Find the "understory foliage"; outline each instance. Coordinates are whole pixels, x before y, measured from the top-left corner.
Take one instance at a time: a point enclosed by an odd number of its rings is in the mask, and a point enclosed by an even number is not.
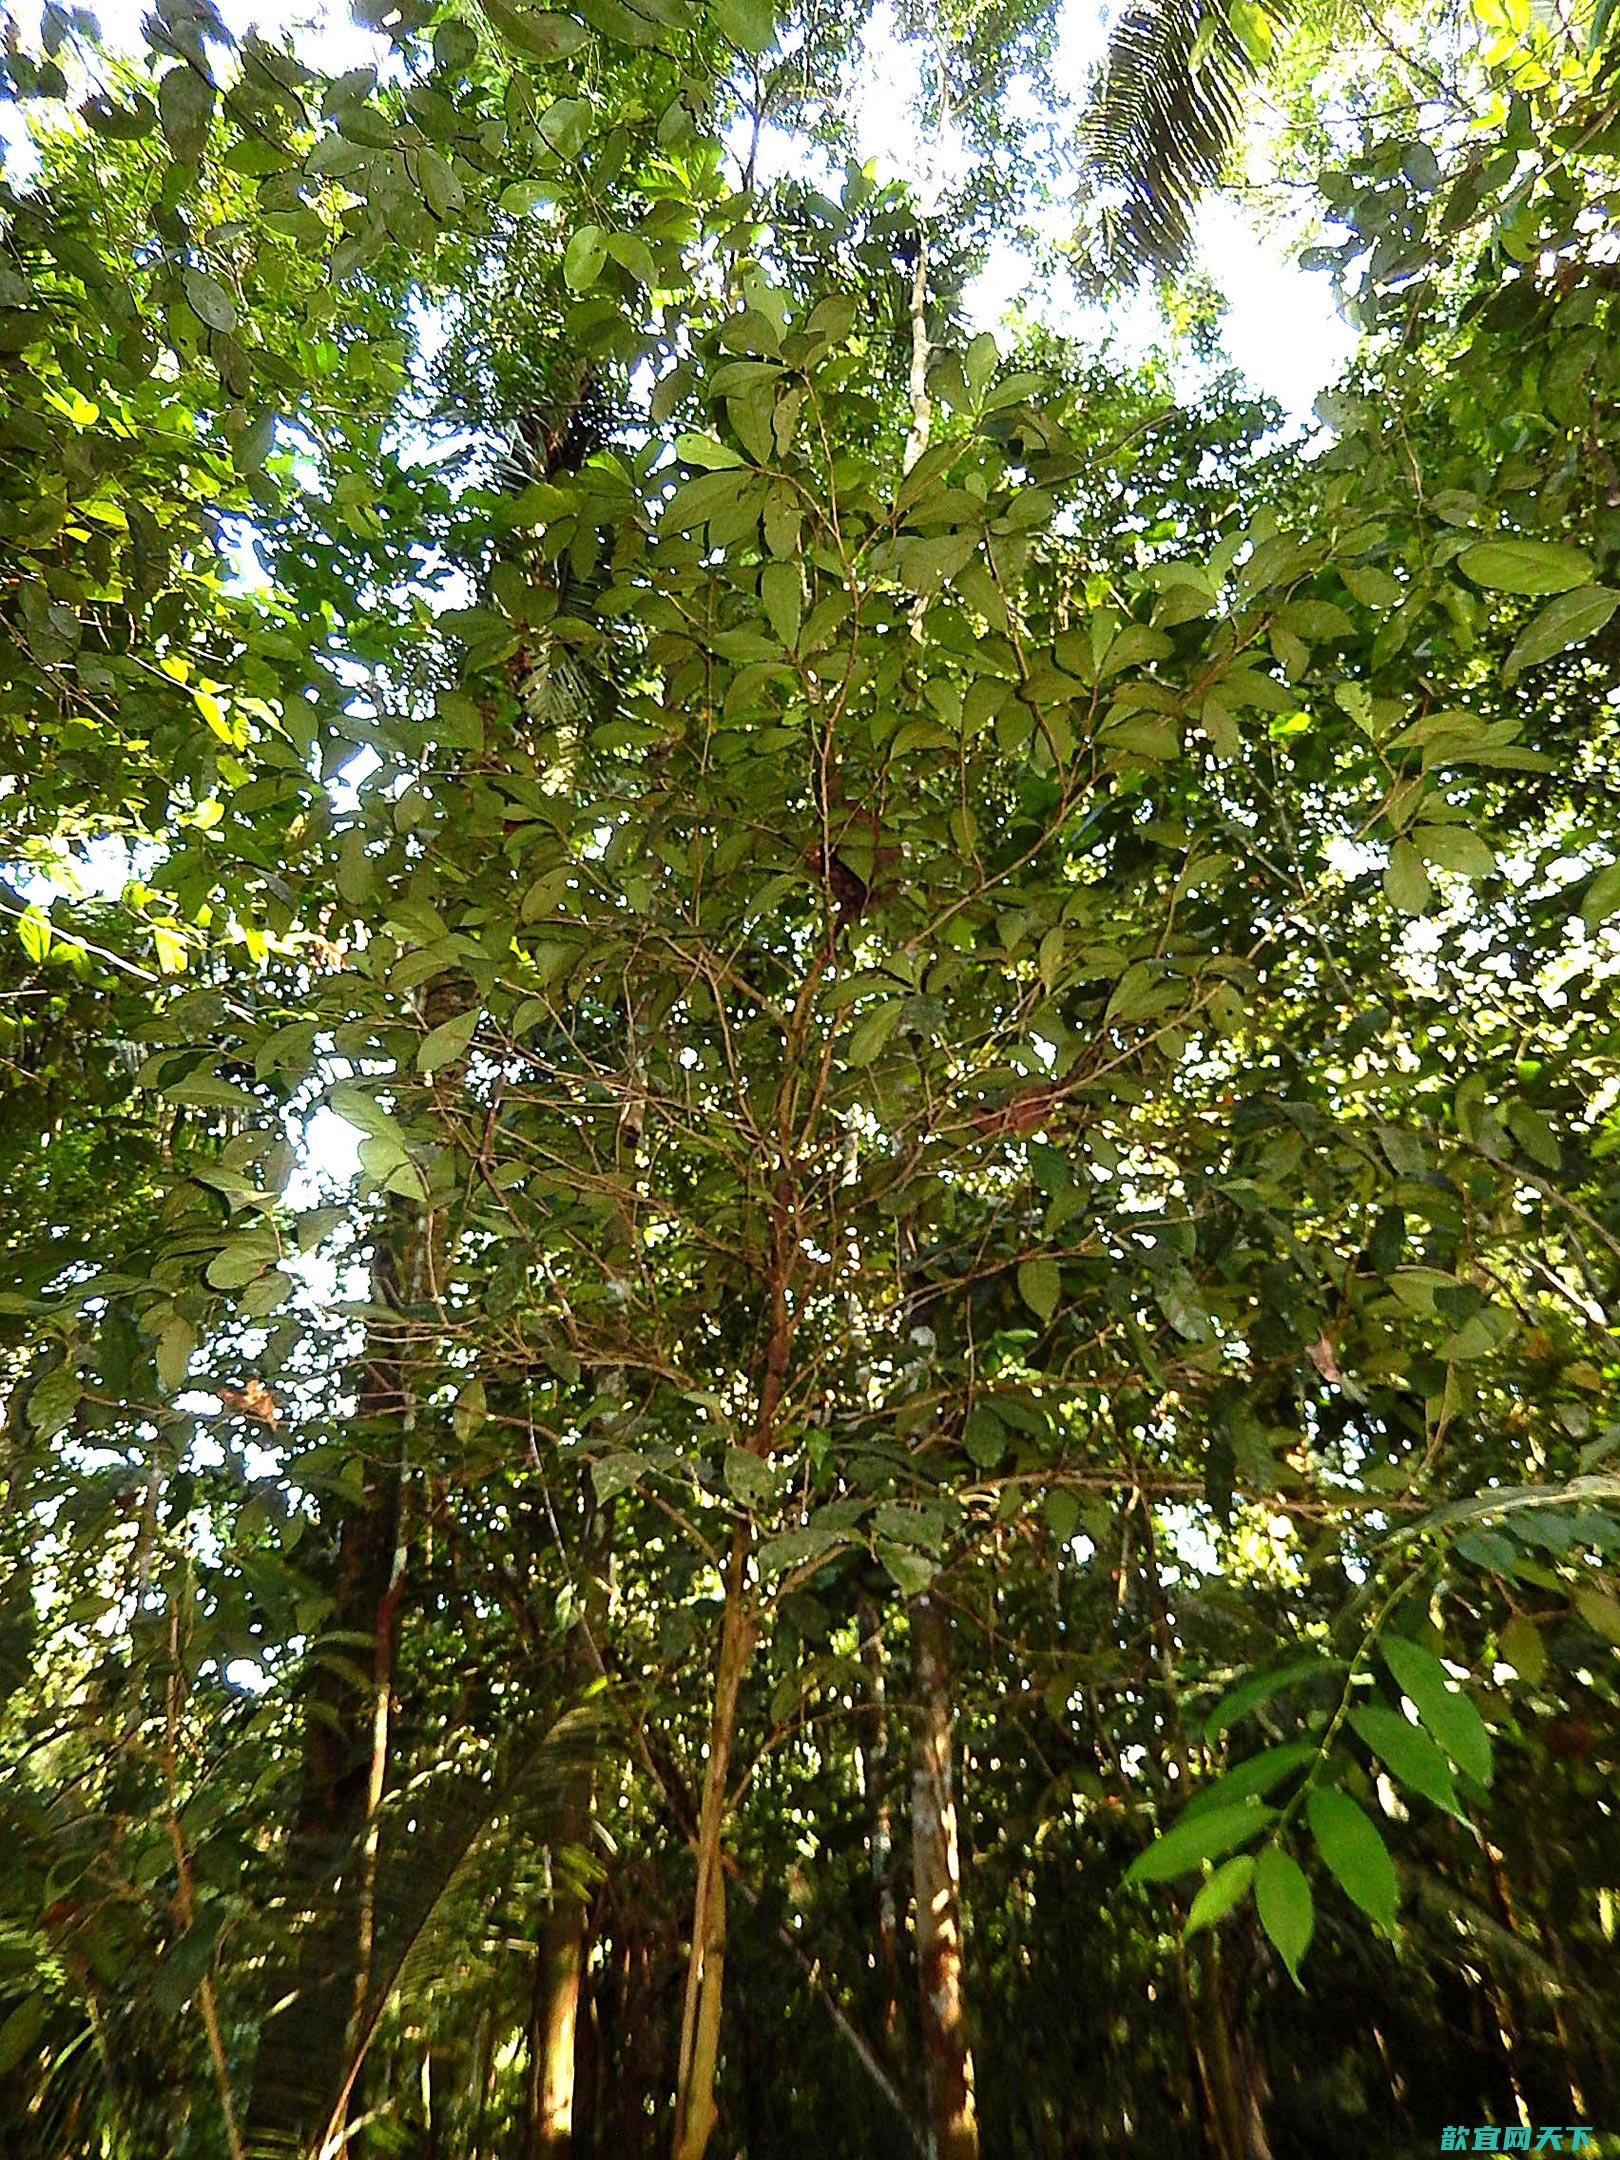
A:
[[[1036,0],[897,9],[881,29],[915,65],[919,184],[854,155],[869,19],[766,0],[408,0],[360,9],[373,62],[332,72],[191,0],[158,0],[135,51],[54,3],[0,45],[0,1250],[0,1828],[0,2141],[9,2159],[815,2155],[1429,2154],[1453,2124],[1619,2128],[1620,1019],[1620,474],[1615,465],[1620,68],[1606,0],[1571,21],[1485,0],[1386,26],[1253,5],[1127,8],[1078,121],[1053,87],[1058,23]],[[1187,254],[1196,193],[1229,169],[1248,91],[1268,71],[1291,130],[1268,144],[1361,341],[1307,429],[1216,368],[1208,329],[1131,355],[1066,302]],[[991,333],[973,280],[1022,234],[1048,282]],[[1049,239],[1080,172],[1105,238]]]

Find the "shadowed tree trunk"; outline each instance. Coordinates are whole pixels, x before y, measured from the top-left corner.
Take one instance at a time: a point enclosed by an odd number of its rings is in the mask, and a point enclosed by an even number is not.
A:
[[[889,1735],[883,1637],[878,1610],[871,1600],[863,1597],[856,1606],[861,1658],[865,1669],[868,1715],[863,1725],[860,1752],[862,1781],[867,1803],[869,1860],[876,1923],[879,2032],[885,2051],[893,2051],[898,2026],[900,1978],[897,1917],[893,1875],[893,1825],[888,1791]]]
[[[914,1598],[910,1610],[915,1705],[912,1756],[912,1857],[921,2017],[929,2141],[933,2160],[978,2160],[979,2144],[972,2056],[968,2038],[963,1993],[960,1868],[952,1768],[953,1726],[948,1617],[930,1595]]]
[[[360,1495],[344,1502],[336,1533],[327,1652],[311,1659],[304,1684],[300,1788],[287,1843],[281,1906],[275,1917],[278,1940],[290,1947],[269,1977],[248,2117],[248,2144],[255,2154],[303,2154],[320,2134],[339,2092],[367,1979],[376,1857],[369,1830],[386,1781],[397,1611],[404,1580],[403,1453],[415,1404],[402,1324],[377,1320],[371,1327],[354,1420],[363,1473]],[[422,1295],[430,1228],[417,1206],[395,1199],[378,1233],[372,1263],[371,1302],[396,1313]],[[344,2160],[358,2160],[359,2143],[350,2139]]]
[[[530,2021],[527,2126],[522,2160],[570,2160],[574,2150],[575,2095],[578,2083],[578,2032],[589,1917],[584,1885],[576,1880],[569,1856],[584,1849],[589,1838],[594,1794],[591,1768],[585,1763],[570,1771],[559,1805],[552,1859],[550,1907],[537,1932],[535,1982]],[[585,1518],[580,1548],[583,1585],[579,1616],[569,1636],[564,1686],[570,1699],[589,1684],[600,1670],[600,1636],[607,1610],[607,1575],[611,1550],[612,1503],[597,1507],[587,1486],[583,1499]]]
[[[1212,2146],[1226,2160],[1272,2160],[1264,2116],[1267,2091],[1264,2072],[1247,2032],[1235,2014],[1219,1941],[1205,1937],[1195,1948],[1195,2001],[1202,2060],[1205,2076],[1206,2125]]]

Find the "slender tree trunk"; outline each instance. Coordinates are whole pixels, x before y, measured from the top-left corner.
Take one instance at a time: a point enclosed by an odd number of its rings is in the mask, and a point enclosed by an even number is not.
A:
[[[723,1847],[730,1762],[740,1688],[753,1647],[755,1624],[747,1608],[746,1570],[750,1540],[746,1522],[740,1519],[733,1535],[696,1850],[697,1875],[691,1943],[683,2005],[673,2160],[702,2160],[717,2120],[716,2088],[726,1933],[726,1898]]]
[[[572,2160],[576,2076],[576,2030],[584,1961],[587,1909],[584,1902],[565,1885],[556,1885],[553,1908],[538,1930],[536,1975],[530,2027],[529,2128],[524,2160]],[[588,1812],[569,1810],[559,1821],[560,1837],[584,1838],[588,1825]]]
[[[910,1610],[915,1695],[912,1796],[912,1857],[921,2017],[929,2139],[933,2160],[978,2160],[979,2142],[972,2055],[967,2032],[963,1985],[963,1947],[960,1866],[952,1772],[953,1715],[948,1619],[935,1600],[926,1594],[913,1600]]]
[[[329,1633],[338,1639],[336,1653],[312,1659],[304,1689],[300,1789],[288,1840],[277,1932],[289,1958],[270,1977],[248,2115],[248,2143],[255,2152],[303,2154],[317,2137],[342,2085],[357,2009],[367,1982],[376,1855],[369,1829],[385,1783],[397,1605],[403,1585],[402,1456],[413,1395],[402,1336],[396,1323],[379,1323],[368,1346],[355,1419],[365,1448],[362,1492],[345,1504],[337,1529]],[[372,1268],[372,1302],[396,1310],[417,1296],[429,1229],[416,1206],[395,1201],[377,1236]],[[358,2147],[350,2141],[344,2160],[357,2160]]]
[[[570,2160],[573,2153],[579,2011],[588,1933],[588,1906],[581,1889],[556,1867],[556,1856],[585,1846],[589,1836],[594,1792],[588,1762],[569,1772],[560,1800],[550,1882],[551,1904],[537,1932],[535,1981],[530,2023],[527,2128],[522,2160]],[[596,1508],[587,1492],[579,1555],[583,1583],[580,1612],[569,1638],[564,1687],[570,1697],[586,1686],[599,1669],[599,1637],[607,1606],[607,1573],[611,1548],[611,1507]]]
[[[878,1610],[871,1600],[863,1597],[856,1604],[861,1655],[865,1672],[868,1714],[860,1746],[862,1784],[867,1803],[869,1864],[876,1920],[879,2031],[884,2050],[892,2054],[898,2032],[900,1967],[896,1905],[893,1877],[893,1827],[888,1785],[890,1751],[883,1638]]]
[[[1233,2019],[1218,1940],[1206,1938],[1198,1949],[1197,2009],[1210,2110],[1207,2120],[1211,2143],[1224,2160],[1272,2160],[1264,2118],[1265,2076],[1248,2037]]]

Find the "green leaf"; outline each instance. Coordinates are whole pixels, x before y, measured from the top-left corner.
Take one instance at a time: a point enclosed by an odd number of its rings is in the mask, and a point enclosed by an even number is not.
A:
[[[59,1367],[43,1375],[33,1388],[28,1398],[27,1417],[29,1426],[44,1442],[53,1439],[71,1424],[82,1395],[82,1385],[77,1372],[68,1367]]]
[[[1452,1683],[1439,1660],[1419,1644],[1405,1636],[1389,1634],[1380,1638],[1380,1651],[1395,1680],[1419,1712],[1424,1726],[1455,1764],[1480,1785],[1489,1786],[1492,1774],[1492,1750],[1488,1731],[1474,1703]]]
[[[592,1483],[598,1503],[603,1503],[638,1484],[647,1466],[645,1458],[631,1451],[621,1449],[591,1463]]]
[[[1548,1120],[1530,1104],[1512,1103],[1507,1110],[1507,1123],[1514,1137],[1529,1156],[1544,1167],[1556,1171],[1562,1165],[1562,1151],[1557,1136]]]
[[[1496,861],[1494,850],[1484,838],[1464,824],[1418,825],[1411,836],[1413,845],[1426,862],[1469,877],[1483,876],[1494,870]]]
[[[1368,1705],[1350,1710],[1348,1721],[1353,1730],[1384,1763],[1397,1781],[1463,1821],[1464,1817],[1456,1797],[1450,1766],[1435,1743],[1401,1714],[1383,1705]]]
[[[518,50],[540,60],[553,60],[574,53],[586,42],[589,32],[572,15],[524,4],[524,0],[479,0],[497,34]]]
[[[1574,1603],[1582,1619],[1596,1632],[1612,1643],[1620,1646],[1620,1601],[1602,1591],[1592,1588],[1581,1588],[1574,1592]]]
[[[1392,846],[1390,861],[1383,874],[1383,888],[1392,905],[1404,914],[1421,915],[1433,902],[1433,889],[1418,851],[1409,840],[1399,839]]]
[[[1070,1488],[1060,1486],[1048,1490],[1043,1501],[1043,1514],[1046,1525],[1054,1539],[1060,1544],[1068,1544],[1078,1532],[1081,1515],[1080,1496]]]
[[[1589,927],[1595,927],[1620,909],[1620,860],[1606,866],[1593,878],[1586,891],[1580,911],[1582,917]]]
[[[884,1001],[864,1014],[851,1030],[846,1049],[846,1061],[852,1067],[860,1067],[871,1063],[885,1047],[894,1033],[904,1007],[904,999],[895,998]]]
[[[773,0],[715,0],[714,18],[721,35],[750,55],[759,55],[770,45],[775,35]]]
[[[1202,1886],[1195,1897],[1184,1926],[1183,1937],[1189,1937],[1216,1923],[1239,1902],[1249,1889],[1255,1870],[1253,1855],[1239,1854],[1227,1859]]]
[[[609,257],[620,264],[640,285],[649,286],[654,282],[656,271],[653,257],[645,242],[635,235],[628,233],[614,233],[606,239],[606,250]]]
[[[1163,1882],[1192,1869],[1205,1860],[1216,1858],[1260,1834],[1276,1816],[1276,1810],[1261,1803],[1253,1801],[1182,1818],[1137,1857],[1126,1872],[1125,1881]]]
[[[1238,1800],[1266,1796],[1297,1769],[1315,1758],[1319,1751],[1315,1740],[1304,1739],[1268,1749],[1240,1764],[1194,1796],[1184,1811],[1189,1815],[1228,1805]]]
[[[1057,1262],[1047,1257],[1039,1257],[1022,1262],[1017,1269],[1017,1280],[1020,1296],[1044,1323],[1049,1321],[1057,1307],[1062,1290],[1061,1271]]]
[[[1397,1912],[1398,1888],[1394,1864],[1378,1828],[1356,1802],[1337,1786],[1314,1787],[1307,1800],[1307,1816],[1317,1849],[1325,1865],[1352,1900],[1374,1920],[1386,1926],[1393,1925]]]
[[[1538,1625],[1524,1614],[1514,1616],[1502,1629],[1498,1639],[1499,1654],[1529,1686],[1536,1686],[1544,1676],[1548,1661],[1545,1643]]]
[[[1007,1443],[1007,1430],[992,1404],[981,1401],[973,1406],[964,1426],[963,1441],[966,1452],[977,1467],[988,1470],[997,1466],[1005,1454]]]
[[[393,1139],[403,1148],[403,1137],[397,1122],[366,1087],[350,1080],[333,1084],[327,1095],[327,1104],[338,1117],[368,1136]]]
[[[584,290],[594,283],[606,260],[606,237],[599,227],[588,224],[577,229],[570,238],[564,251],[563,272],[565,281],[572,290]]]
[[[466,1056],[479,1024],[480,1008],[475,1007],[470,1011],[439,1024],[424,1037],[417,1051],[416,1062],[419,1071],[429,1074],[445,1064],[458,1062]]]
[[[186,299],[193,311],[210,329],[227,331],[233,328],[237,319],[235,303],[229,292],[217,279],[199,270],[189,270],[184,273],[183,283]]]
[[[766,1508],[778,1496],[783,1480],[779,1467],[753,1451],[734,1445],[727,1448],[724,1469],[726,1487],[732,1498],[746,1509]]]
[[[215,104],[215,88],[206,76],[184,63],[163,74],[158,87],[158,110],[164,137],[174,158],[180,163],[195,164],[203,150]]]
[[[1270,1847],[1260,1856],[1254,1872],[1253,1887],[1256,1910],[1262,1927],[1298,1986],[1299,1966],[1314,1932],[1314,1903],[1308,1880],[1296,1862],[1276,1847]]]
[[[901,1591],[908,1596],[919,1595],[928,1588],[936,1572],[935,1564],[924,1555],[891,1541],[879,1540],[876,1549],[880,1561]]]
[[[1504,679],[1511,682],[1522,670],[1540,663],[1595,634],[1605,626],[1620,603],[1620,592],[1596,584],[1559,594],[1536,615],[1513,646],[1503,666]]]
[[[1278,1694],[1304,1680],[1320,1677],[1335,1670],[1340,1662],[1313,1656],[1295,1660],[1275,1670],[1251,1676],[1221,1699],[1207,1717],[1204,1728],[1205,1738],[1212,1743],[1225,1731]]]
[[[707,471],[747,468],[748,462],[734,446],[702,433],[688,432],[676,436],[675,451],[683,461]]]
[[[760,581],[761,600],[773,630],[787,651],[792,652],[797,648],[802,613],[803,575],[800,565],[793,561],[771,561],[762,569]]]
[[[1591,583],[1591,565],[1586,555],[1576,548],[1519,537],[1480,542],[1464,550],[1457,560],[1465,575],[1481,586],[1513,594],[1536,595],[1564,593]]]
[[[18,2004],[0,2025],[0,2077],[8,2074],[34,2049],[44,2030],[50,2010],[49,1998],[42,1990]]]

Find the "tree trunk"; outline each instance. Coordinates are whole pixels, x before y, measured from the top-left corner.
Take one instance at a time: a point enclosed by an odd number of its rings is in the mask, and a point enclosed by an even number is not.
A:
[[[584,1847],[589,1837],[594,1794],[591,1767],[584,1763],[569,1771],[559,1805],[550,1879],[551,1905],[537,1932],[535,1982],[530,2021],[527,2126],[522,2160],[572,2160],[577,2079],[577,2038],[588,1929],[588,1906],[580,1886],[556,1866],[557,1856]],[[579,1542],[579,1568],[584,1577],[578,1616],[570,1634],[564,1673],[564,1693],[571,1698],[594,1678],[600,1667],[599,1635],[607,1612],[607,1574],[611,1550],[612,1506],[596,1507],[587,1488],[583,1496],[584,1519]]]
[[[524,2160],[572,2160],[576,2068],[576,2029],[585,1950],[587,1907],[570,1887],[558,1884],[554,1890],[555,1904],[538,1931],[537,1964],[531,2020],[528,2110],[529,2124]],[[581,1810],[575,1822],[559,1821],[560,1835],[584,1838],[589,1816]]]
[[[739,1692],[753,1645],[755,1625],[747,1610],[746,1570],[749,1544],[747,1524],[739,1519],[733,1537],[697,1840],[697,1877],[681,2031],[673,2160],[702,2160],[717,2120],[715,2093],[722,2002],[726,1923],[726,1902],[723,1845],[729,1768]]]
[[[1209,1938],[1199,1947],[1196,1997],[1203,2058],[1207,2077],[1208,2127],[1211,2144],[1223,2160],[1272,2160],[1264,2118],[1265,2075],[1248,2036],[1232,2015],[1218,1941]]]
[[[395,1616],[403,1584],[402,1455],[414,1397],[400,1328],[374,1324],[358,1394],[356,1421],[364,1465],[361,1494],[345,1504],[337,1529],[329,1634],[338,1639],[335,1653],[311,1660],[304,1686],[300,1788],[288,1839],[276,1933],[287,1960],[270,1975],[248,2115],[248,2143],[256,2153],[304,2154],[318,2137],[339,2094],[367,1978],[376,1853],[368,1831],[386,1780],[390,1699],[394,1682]],[[428,1228],[417,1208],[396,1200],[378,1231],[372,1266],[372,1302],[396,1310],[417,1296]],[[344,2148],[344,2160],[359,2160],[353,2140]]]
[[[883,1639],[879,1614],[871,1600],[863,1597],[857,1602],[857,1625],[866,1680],[867,1712],[860,1748],[862,1783],[867,1805],[869,1865],[875,1913],[879,2032],[884,2051],[892,2055],[897,2036],[899,2013],[899,1965],[898,1931],[893,1874],[893,1824],[888,1790],[889,1736]]]
[[[963,1949],[959,1854],[952,1774],[953,1718],[948,1620],[942,1609],[926,1594],[913,1600],[910,1610],[915,1695],[912,1796],[912,1859],[921,2019],[930,2150],[934,2160],[978,2160],[979,2142],[972,2059],[963,2000]]]

